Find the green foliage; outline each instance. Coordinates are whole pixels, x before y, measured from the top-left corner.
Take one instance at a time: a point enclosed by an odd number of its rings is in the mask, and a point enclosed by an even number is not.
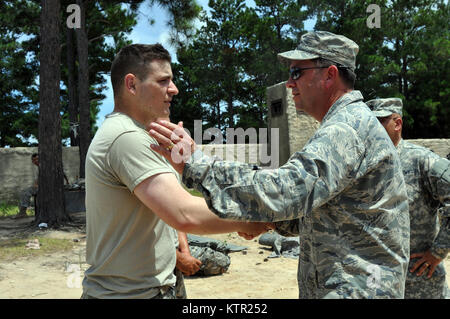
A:
[[[355,41],[361,47],[357,59],[357,76],[356,89],[361,90],[366,100],[384,97],[401,97],[405,108],[403,137],[408,138],[444,138],[450,136],[450,126],[446,125],[450,120],[449,101],[449,45],[450,32],[447,26],[450,18],[448,1],[438,0],[420,0],[416,1],[400,0],[389,1],[383,0],[352,1],[338,0],[325,2],[312,0],[309,4],[317,16],[316,30],[325,30],[344,35]],[[365,12],[369,4],[378,4],[381,9],[381,28],[368,29],[365,24],[369,14]]]
[[[171,34],[171,38],[170,40],[172,45],[179,46],[183,44],[193,33],[195,29],[194,23],[196,18],[198,17],[201,11],[201,7],[193,0],[150,0],[148,4],[153,5],[156,3],[159,3],[159,5],[165,7],[168,11],[171,18],[168,24],[169,29]]]
[[[174,100],[171,111],[171,121],[184,120],[184,126],[193,133],[195,119],[202,120],[204,128],[217,127],[223,130],[228,127],[267,127],[266,88],[287,79],[287,68],[277,60],[277,53],[295,48],[299,37],[304,33],[304,21],[309,18],[316,19],[315,29],[344,35],[354,40],[360,48],[357,58],[357,79],[355,88],[361,91],[366,100],[379,97],[401,97],[404,103],[404,138],[442,138],[450,136],[449,82],[450,32],[447,26],[450,19],[450,10],[447,0],[330,0],[326,1],[314,0],[254,0],[254,7],[248,7],[245,0],[209,0],[210,15],[193,1],[177,0],[173,1],[149,0],[144,5],[158,4],[167,9],[171,17],[169,24],[173,43],[177,48],[178,63],[173,66],[175,82],[181,92]],[[30,145],[29,138],[37,136],[39,91],[37,85],[39,46],[39,22],[40,6],[37,1],[17,0],[0,2],[0,147]],[[95,122],[106,86],[105,74],[109,74],[110,63],[119,49],[129,43],[127,36],[136,23],[138,9],[144,0],[110,1],[88,1],[87,17],[89,45],[89,68],[92,134],[96,131]],[[66,34],[61,34],[62,64],[61,93],[62,137],[69,137],[68,96],[68,71],[66,59]],[[366,21],[370,14],[366,10],[371,3],[381,7],[381,28],[367,28]],[[61,0],[61,21],[64,31],[67,15],[65,9],[72,0]],[[201,27],[195,30],[196,16]]]
[[[37,63],[33,58],[32,49],[36,41],[36,34],[39,27],[34,25],[35,17],[40,7],[30,1],[5,1],[0,4],[0,31],[2,35],[0,41],[0,147],[11,146],[22,146],[27,145],[26,139],[33,135],[37,136],[37,113],[36,106],[38,99],[38,92],[34,81],[37,70]]]
[[[38,134],[39,94],[38,82],[39,68],[39,59],[40,5],[39,1],[23,0],[1,1],[0,7],[0,75],[0,147],[11,146],[11,147],[33,145],[28,139],[33,138],[37,140]],[[91,135],[93,136],[97,128],[95,124],[102,100],[106,97],[104,92],[107,88],[107,81],[104,76],[109,74],[111,63],[114,57],[121,48],[131,43],[127,37],[137,22],[138,8],[146,1],[140,0],[99,0],[95,1],[85,1],[86,9],[86,20],[89,45],[88,49],[89,75],[90,88],[89,97],[91,108]],[[62,139],[69,138],[70,124],[68,111],[69,97],[68,69],[67,60],[67,31],[66,20],[68,16],[66,9],[69,4],[74,4],[73,0],[61,0],[61,11],[60,15],[61,29],[60,41],[61,45],[61,110],[62,120],[61,127]],[[192,22],[200,9],[193,1],[160,1],[147,1],[147,5],[157,3],[166,8],[175,22],[168,26],[173,29],[179,28],[187,32],[193,27]],[[77,81],[78,71],[76,65],[72,75]]]
[[[355,41],[360,47],[357,61],[355,89],[360,90],[366,100],[381,97],[401,97],[404,103],[404,129],[403,134],[405,138],[441,138],[450,136],[449,79],[449,30],[446,26],[450,20],[448,0],[420,0],[416,1],[400,0],[334,0],[322,1],[318,0],[290,1],[255,0],[255,7],[247,7],[244,1],[230,0],[209,1],[211,12],[209,16],[203,11],[201,18],[202,26],[185,44],[179,46],[177,54],[180,65],[176,66],[181,94],[176,97],[173,107],[172,120],[184,120],[185,127],[193,127],[193,119],[202,119],[205,128],[217,127],[223,130],[227,127],[265,127],[267,110],[265,93],[267,87],[287,80],[286,68],[277,59],[277,53],[293,49],[304,30],[304,21],[308,18],[316,18],[315,29],[344,35]],[[371,3],[381,7],[381,28],[368,28],[367,21],[371,13],[366,10]]]
[[[17,205],[8,204],[3,202],[0,202],[0,217],[10,217],[16,215],[19,211],[19,209]]]
[[[0,4],[0,29],[2,34],[0,41],[0,147],[35,145],[27,140],[33,138],[37,140],[38,132],[39,91],[37,78],[39,74],[39,34],[40,4],[35,1],[22,0],[18,1],[5,1]],[[91,125],[94,134],[96,129],[94,125],[101,101],[106,96],[102,93],[106,88],[106,81],[101,74],[109,73],[110,63],[118,48],[128,43],[125,36],[136,23],[136,5],[139,1],[89,1],[87,13],[88,35],[90,42],[89,46],[91,118]],[[61,4],[61,40],[62,54],[61,58],[62,70],[61,110],[62,118],[62,139],[67,138],[69,134],[69,122],[67,112],[67,86],[66,35],[66,7],[74,1],[64,0]],[[122,2],[135,3],[134,10],[121,7]],[[106,40],[108,36],[113,37],[115,43],[111,46]]]
[[[122,47],[131,43],[128,39],[126,35],[130,33],[137,22],[137,12],[139,5],[144,0],[112,1],[100,1],[86,1],[86,21],[87,35],[89,43],[88,49],[89,79],[90,84],[89,95],[91,115],[90,119],[91,137],[95,134],[97,128],[95,124],[102,100],[107,96],[103,93],[107,88],[107,80],[104,75],[109,74],[111,62],[116,54]],[[74,2],[70,0],[64,0],[62,4],[62,16],[61,20],[63,33],[61,37],[63,41],[62,46],[61,60],[62,64],[62,80],[65,88],[61,91],[63,113],[62,122],[62,135],[63,139],[69,137],[70,121],[68,114],[68,100],[69,90],[68,76],[69,71],[66,58],[67,52],[67,34],[65,7]],[[73,75],[76,81],[78,77],[78,68],[74,68]],[[123,6],[124,2],[127,6]]]
[[[175,122],[183,119],[185,127],[191,130],[194,120],[202,120],[204,128],[215,127],[224,131],[226,127],[258,128],[267,126],[266,119],[267,109],[265,97],[266,88],[286,79],[286,67],[278,63],[276,55],[280,50],[289,50],[294,46],[296,37],[303,27],[303,21],[307,18],[307,14],[296,1],[255,1],[256,8],[247,7],[244,0],[209,0],[210,16],[203,11],[200,18],[202,26],[191,38],[188,42],[179,46],[177,52],[179,64],[175,66],[175,82],[182,93],[174,99],[171,118]]]

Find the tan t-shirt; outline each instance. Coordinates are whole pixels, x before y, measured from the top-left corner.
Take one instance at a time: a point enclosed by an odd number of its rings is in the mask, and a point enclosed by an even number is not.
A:
[[[177,240],[176,232],[149,209],[133,194],[135,187],[147,178],[160,173],[177,173],[164,158],[150,149],[150,144],[157,142],[148,134],[143,126],[126,115],[119,113],[113,113],[107,117],[93,139],[89,148],[86,160],[86,205],[87,241],[86,260],[91,266],[86,270],[83,285],[83,292],[94,298],[151,298],[160,292],[156,287],[167,285],[174,285],[176,279],[173,273],[176,262],[175,244]]]

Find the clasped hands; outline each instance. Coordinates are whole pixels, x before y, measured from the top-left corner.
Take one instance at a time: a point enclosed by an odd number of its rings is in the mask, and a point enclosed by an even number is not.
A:
[[[246,222],[241,230],[237,232],[239,236],[240,236],[246,239],[246,240],[250,240],[272,229],[275,229],[275,225],[273,223],[263,222]]]
[[[150,145],[152,149],[167,159],[169,162],[179,174],[182,174],[186,163],[197,147],[195,142],[183,128],[183,123],[179,121],[178,125],[165,120],[159,120],[156,122],[152,122],[149,127],[149,134],[156,139],[159,145],[154,144]],[[262,222],[248,222],[242,224],[241,230],[237,233],[242,237],[248,240],[250,240],[271,229],[275,229],[274,224]]]

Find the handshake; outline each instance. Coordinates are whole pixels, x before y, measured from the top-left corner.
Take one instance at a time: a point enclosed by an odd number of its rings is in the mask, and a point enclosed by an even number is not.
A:
[[[259,222],[247,222],[243,223],[243,228],[242,230],[237,232],[239,236],[240,236],[247,240],[251,240],[256,237],[272,229],[272,230],[275,229],[275,225],[273,223]]]

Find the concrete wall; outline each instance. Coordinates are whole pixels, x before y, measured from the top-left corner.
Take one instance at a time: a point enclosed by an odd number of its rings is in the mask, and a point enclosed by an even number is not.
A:
[[[18,147],[20,148],[0,148],[0,202],[17,203],[21,190],[26,187],[32,185],[33,167],[31,160],[32,153],[37,152],[37,148]],[[279,144],[280,152],[279,166],[283,165],[291,154],[303,148],[303,146],[318,127],[318,122],[306,115],[297,115],[291,102],[285,102],[286,111],[284,117],[270,119],[272,124],[280,129],[279,141],[274,142]],[[210,144],[200,146],[206,154],[217,156],[225,160],[238,161],[266,166],[266,162],[261,163],[261,150],[267,157],[270,153],[265,149],[267,145],[257,144],[244,145]],[[79,177],[79,160],[78,147],[63,148],[63,166],[70,183],[74,183]],[[450,139],[417,139],[409,141],[431,149],[440,156],[445,157],[450,151]],[[292,101],[290,93],[283,89],[284,85],[275,87],[268,96]],[[286,122],[283,125],[283,118]]]
[[[408,139],[406,140],[410,142],[430,149],[440,156],[445,158],[450,152],[450,139]]]
[[[0,190],[0,203],[6,203],[17,204],[19,199],[20,193],[23,189],[33,184],[33,165],[31,161],[31,155],[38,151],[37,147],[19,147],[17,148],[0,148],[0,179],[1,183]],[[209,145],[200,145],[200,147],[206,154],[220,157],[225,160],[246,162],[261,165],[259,153],[260,145],[256,144],[248,145],[241,144],[233,145],[217,145],[211,144]],[[79,154],[78,147],[68,147],[63,149],[62,158],[63,156],[63,166],[70,183],[77,182],[79,175]]]
[[[279,140],[275,142],[279,144],[279,164],[281,165],[286,162],[290,155],[289,138],[288,115],[287,108],[289,103],[287,99],[285,83],[281,83],[267,88],[266,93],[266,97],[268,108],[268,127],[271,129],[278,128],[279,132]],[[274,114],[274,109],[279,102],[281,102],[281,108],[279,114]],[[269,134],[269,145],[273,143],[270,137],[273,134]]]
[[[288,105],[287,109],[288,115],[289,141],[289,150],[290,148],[289,156],[296,152],[301,150],[318,128],[320,125],[320,123],[312,117],[304,112],[296,110],[294,102],[292,98],[291,88],[286,90]],[[284,164],[288,159],[288,158],[281,162],[280,160],[280,164]]]
[[[31,155],[38,152],[38,147],[19,147],[17,148],[0,148],[0,179],[1,183],[0,188],[0,202],[12,203],[17,204],[21,190],[32,185],[33,183],[33,165],[31,161]],[[64,170],[71,184],[78,179],[79,173],[79,156],[78,147],[69,147],[67,148],[63,148],[62,157]]]

